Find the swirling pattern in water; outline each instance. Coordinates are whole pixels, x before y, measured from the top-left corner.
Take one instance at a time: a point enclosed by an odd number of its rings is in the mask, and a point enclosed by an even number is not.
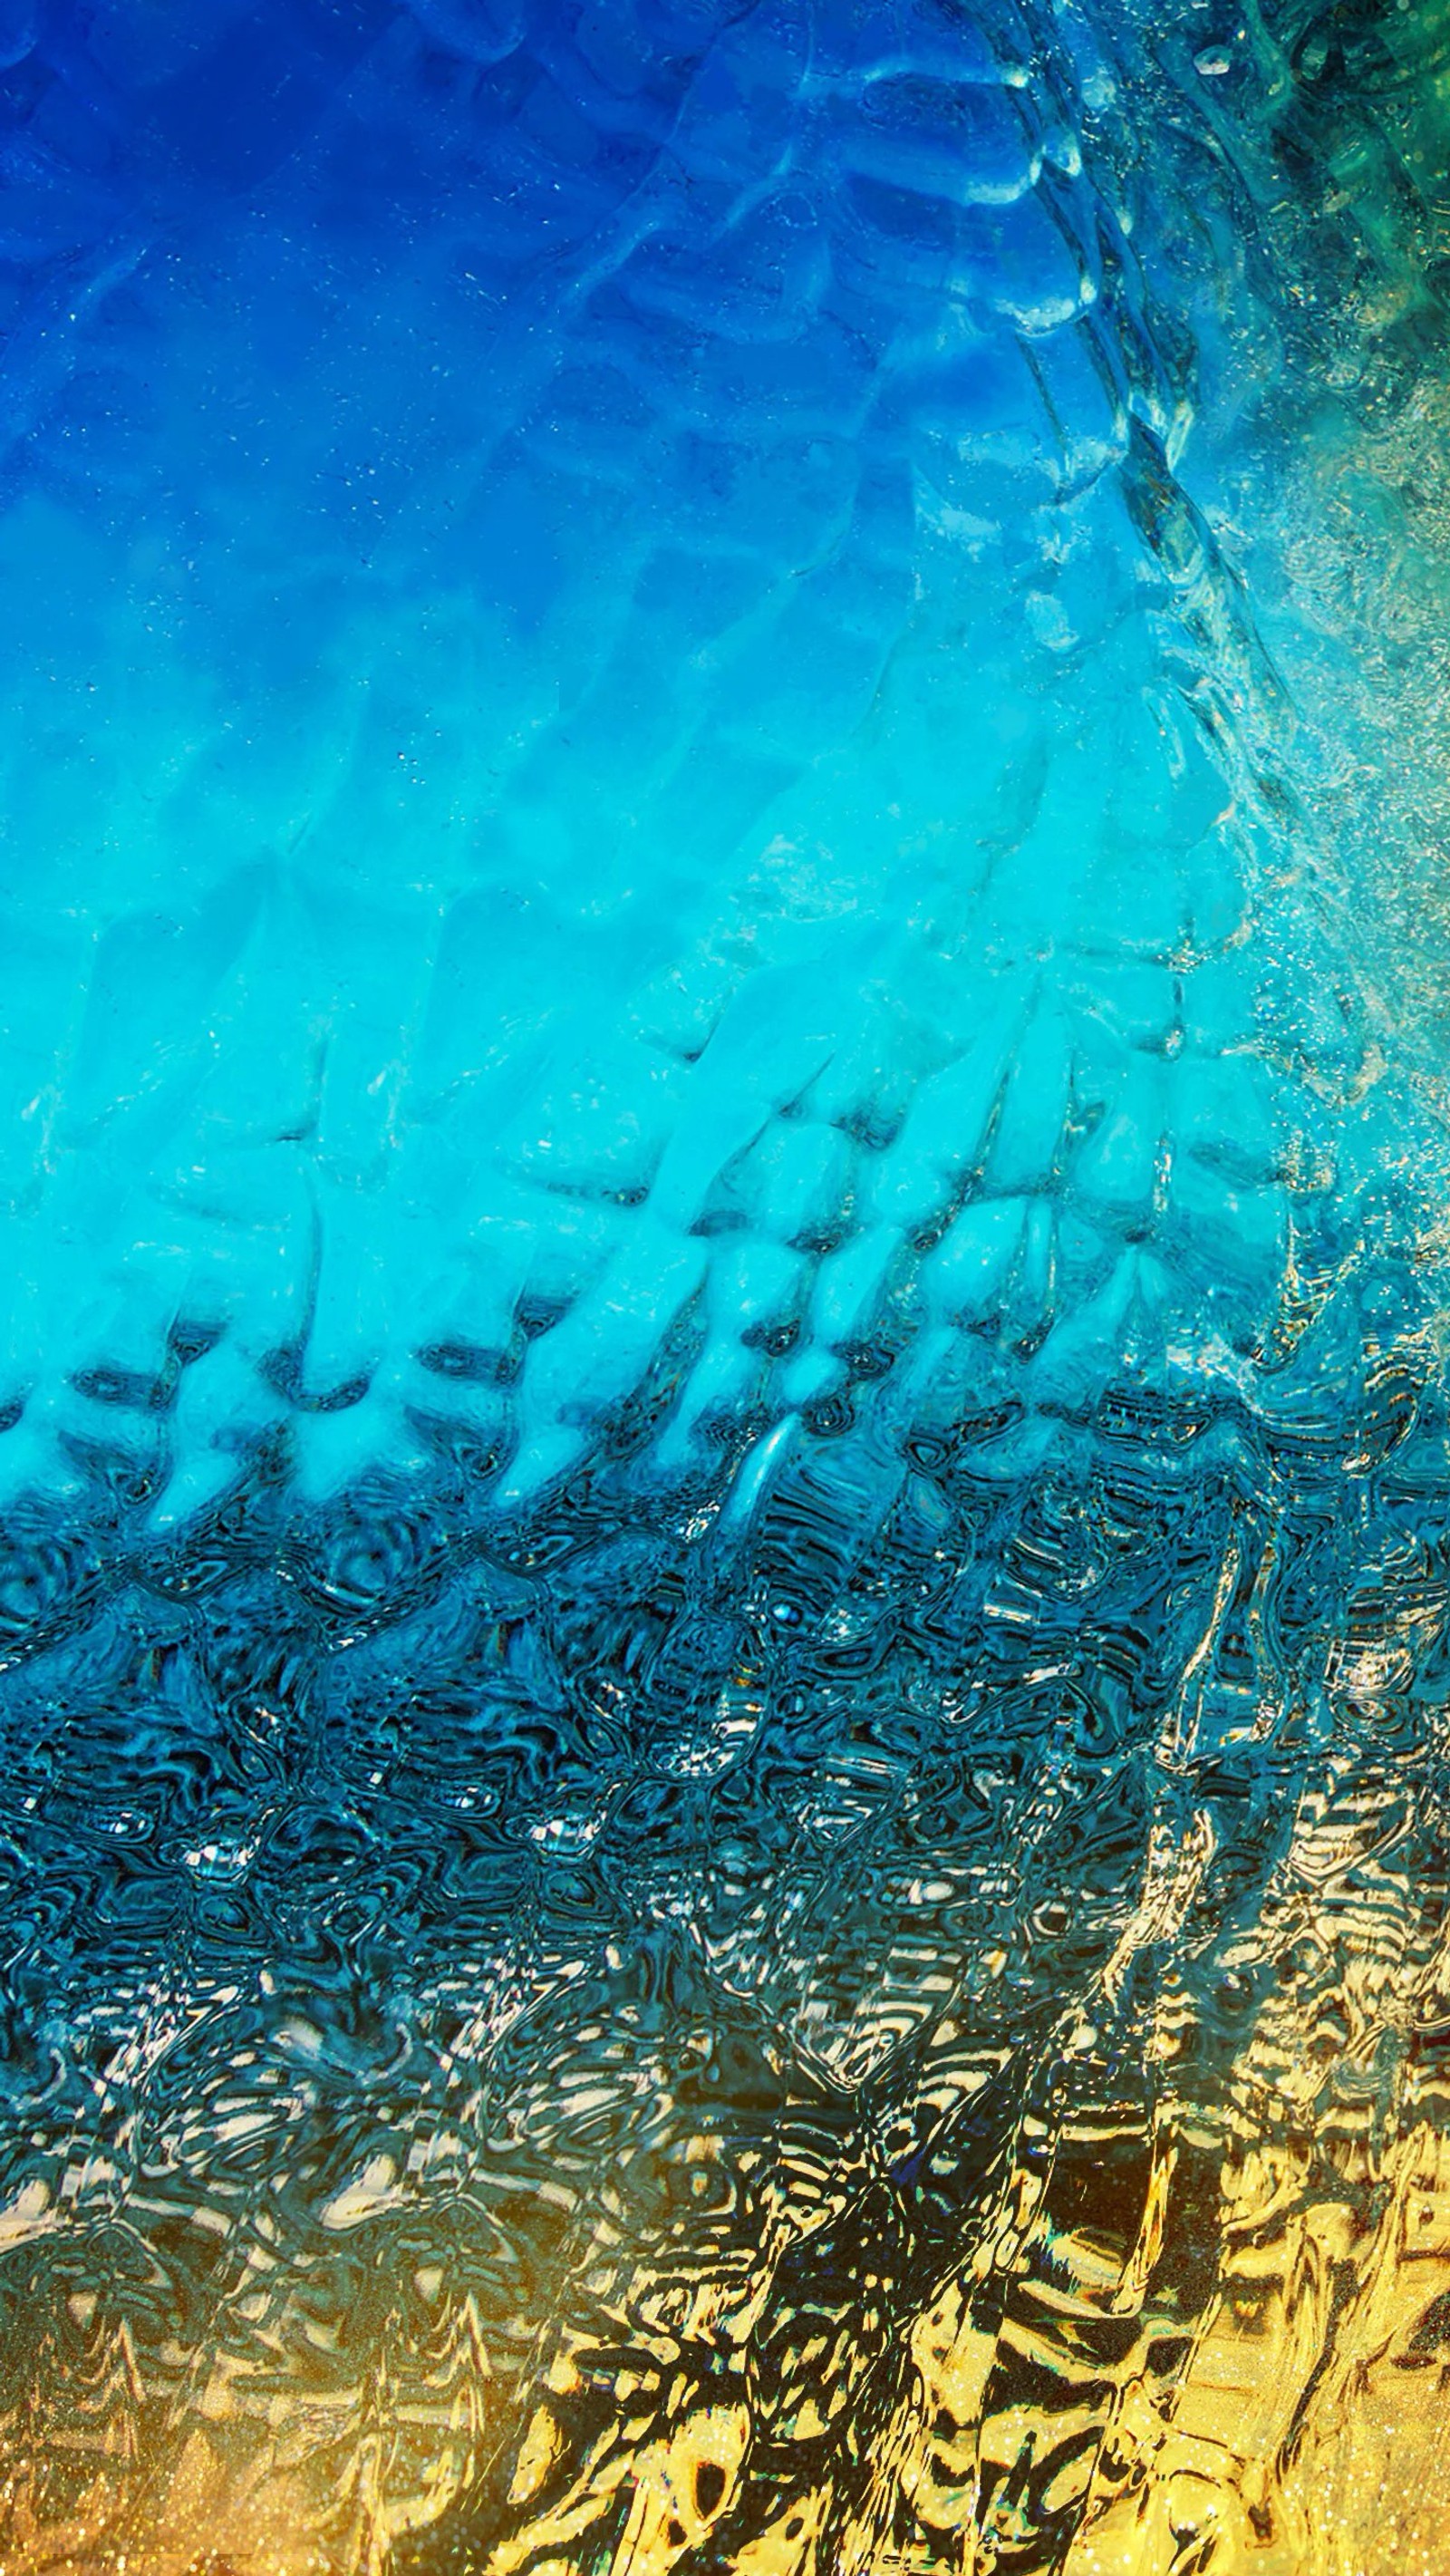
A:
[[[1433,6],[893,0],[0,0],[3,892],[0,1186],[8,1216],[0,1395],[0,2553],[11,2576],[989,2576],[1358,2576],[1450,2568],[1450,1969],[1446,967],[1446,22]]]

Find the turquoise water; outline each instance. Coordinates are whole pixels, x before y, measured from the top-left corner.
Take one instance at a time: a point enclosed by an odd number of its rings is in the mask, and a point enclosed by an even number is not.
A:
[[[595,32],[288,11],[163,44],[134,11],[70,41],[11,147],[38,197],[28,368],[12,365],[9,849],[14,1426],[0,1446],[8,1491],[77,1483],[76,1445],[125,1450],[155,1486],[155,1523],[179,1528],[226,1493],[255,1442],[285,1429],[302,1494],[319,1502],[379,1463],[416,1472],[441,1436],[506,1447],[498,1499],[527,1503],[578,1463],[670,1348],[657,1440],[674,1473],[708,1463],[711,1433],[846,1400],[850,1344],[889,1315],[916,1340],[916,1374],[958,1368],[1009,1279],[1040,1351],[1008,1373],[1096,1396],[1131,1310],[1157,1346],[1251,1348],[1273,1310],[1291,1215],[1280,1166],[1316,1104],[1264,1065],[1263,1016],[1318,1064],[1352,1066],[1365,1040],[1322,989],[1353,974],[1303,882],[1268,892],[1278,855],[1250,777],[1241,679],[1191,627],[1233,621],[1253,689],[1250,613],[1171,459],[1192,441],[1184,363],[1149,337],[1151,302],[1098,123],[1115,93],[1083,30],[1058,39],[1051,82],[947,16],[707,19],[666,34],[604,13]],[[773,1367],[751,1331],[796,1337]]]
[[[253,9],[14,0],[0,12],[3,1188],[9,1220],[0,1453],[6,1911],[1,2399],[12,2564],[234,2569],[740,2566],[1059,2567],[1123,2500],[1146,2533],[1155,2471],[1118,2475],[1129,2385],[1168,2427],[1219,2299],[1237,2175],[1284,2159],[1373,2246],[1437,2022],[1446,1509],[1439,735],[1437,204],[1373,158],[1440,78],[1429,22],[1375,38],[1190,8],[1169,21],[920,0],[265,0]],[[1293,2482],[1349,2290],[1338,2273],[1284,2361],[1282,2410],[1217,2430],[1224,2498],[1272,2458],[1283,2570],[1340,2564]],[[903,2392],[952,2298],[982,2373],[928,2475]],[[711,2480],[649,2521],[673,2429],[709,2415]],[[1201,2567],[1202,2519],[1121,2564]],[[636,2521],[598,2467],[620,2420]],[[594,2393],[543,2442],[539,2391]]]

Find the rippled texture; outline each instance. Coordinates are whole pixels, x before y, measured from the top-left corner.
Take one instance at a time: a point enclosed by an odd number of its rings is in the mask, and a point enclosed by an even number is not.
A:
[[[11,2576],[991,2576],[1376,2576],[1450,2568],[1450,1730],[1446,779],[1450,29],[1434,8],[1022,7],[995,0],[0,0],[0,410],[4,1375],[0,1390],[0,2556]]]

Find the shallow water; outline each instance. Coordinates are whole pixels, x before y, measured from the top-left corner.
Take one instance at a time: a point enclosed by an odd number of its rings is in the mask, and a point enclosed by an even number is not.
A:
[[[8,1205],[0,1530],[0,2464],[6,2568],[223,2576],[883,2576],[883,2570],[1352,2576],[1450,2565],[1447,1738],[1447,708],[1446,25],[1432,9],[1029,8],[951,0],[217,0],[0,5],[2,1184]]]

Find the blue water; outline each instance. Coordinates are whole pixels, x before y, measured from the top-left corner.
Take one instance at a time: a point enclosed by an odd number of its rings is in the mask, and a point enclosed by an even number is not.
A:
[[[944,1335],[1020,1276],[1041,1381],[1100,1382],[1130,1307],[1158,1340],[1252,1345],[1276,1296],[1289,1213],[1277,1167],[1305,1106],[1257,1062],[1256,1014],[1330,1065],[1358,1043],[1314,989],[1325,940],[1297,892],[1267,903],[1264,822],[1202,736],[1213,692],[1174,611],[1229,579],[1167,462],[1188,436],[1188,397],[1138,321],[1148,293],[1110,188],[1082,168],[1083,67],[1063,51],[1050,89],[946,15],[826,11],[415,16],[288,7],[156,31],[136,8],[17,27],[9,162],[15,327],[7,373],[9,639],[9,1192],[20,1225],[2,1473],[10,1494],[76,1481],[75,1446],[126,1450],[173,1528],[226,1493],[250,1447],[285,1426],[302,1492],[321,1500],[379,1461],[414,1469],[444,1429],[507,1448],[499,1499],[528,1501],[578,1462],[676,1334],[678,1383],[656,1437],[675,1471],[707,1457],[710,1428],[844,1401],[851,1344],[884,1315]],[[1171,493],[1157,560],[1125,507],[1125,476]],[[796,1337],[772,1369],[740,1330]]]
[[[1317,1988],[1289,2037],[1264,2038],[1294,1818],[1435,1696],[1447,1537],[1439,1291],[1445,1158],[1435,1028],[1415,1000],[1365,778],[1378,756],[1322,522],[1284,458],[1331,452],[1294,320],[1230,177],[1240,24],[906,0],[266,0],[252,8],[8,0],[0,10],[2,1182],[9,1215],[0,1453],[7,1980],[0,2236],[13,2564],[124,2547],[131,2567],[481,2568],[534,2492],[509,2465],[546,2369],[746,2371],[753,2464],[720,2506],[719,2566],[815,2494],[839,2564],[895,2418],[903,2337],[967,2271],[992,2312],[974,2502],[984,2567],[1065,2564],[1128,2345],[1024,2355],[986,2216],[1050,2133],[1069,2204],[1074,2116],[1129,2140],[1109,2224],[1118,2320],[1156,2288],[1166,2388],[1217,2277],[1212,2185],[1247,2077],[1308,2120],[1294,2066],[1391,2098]],[[1151,2136],[1180,2137],[1168,2288],[1144,2254]],[[1409,1803],[1403,1888],[1438,1869],[1429,1790]],[[764,2310],[731,2341],[718,2323],[759,2255]],[[682,2405],[661,2384],[633,2402],[645,2452]],[[1404,1895],[1404,1974],[1422,1974],[1434,1927]],[[1148,2034],[1196,2015],[1185,2074]],[[1055,2448],[1053,2371],[1088,2411]]]

